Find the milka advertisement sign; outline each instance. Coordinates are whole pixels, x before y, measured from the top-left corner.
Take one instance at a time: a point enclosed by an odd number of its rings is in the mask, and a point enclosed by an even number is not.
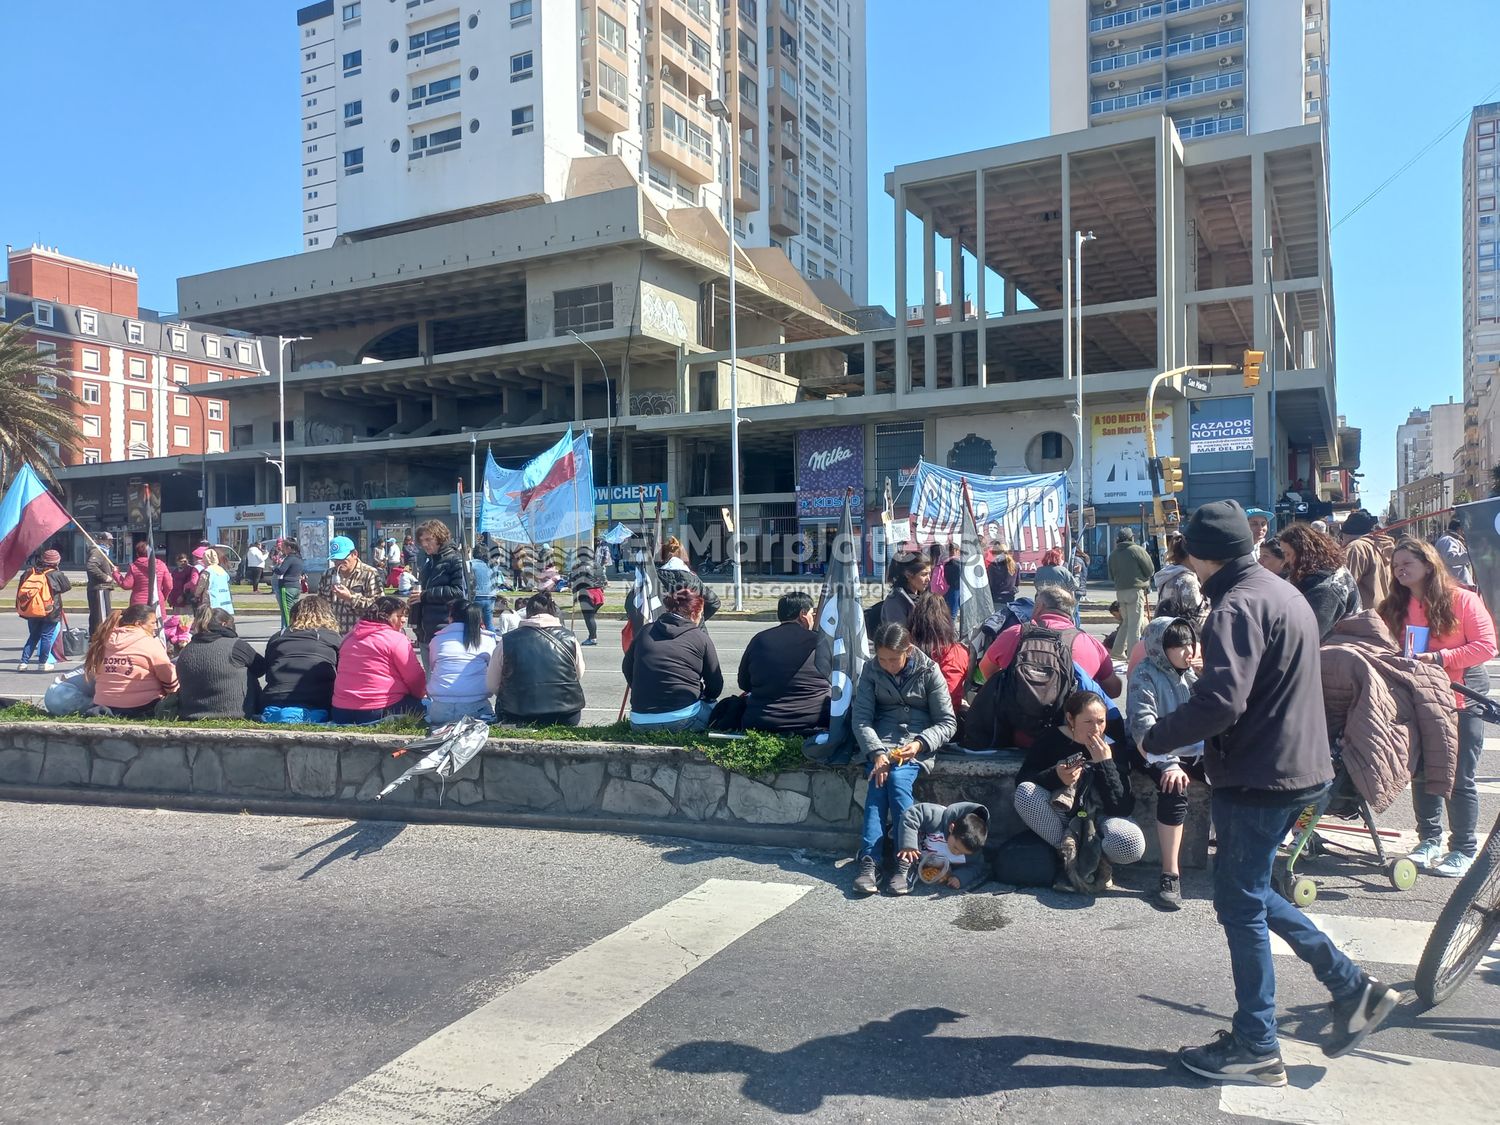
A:
[[[813,522],[834,522],[840,518],[846,489],[852,487],[856,492],[855,510],[862,508],[864,483],[864,427],[851,426],[800,431],[797,435],[797,499],[799,520]]]

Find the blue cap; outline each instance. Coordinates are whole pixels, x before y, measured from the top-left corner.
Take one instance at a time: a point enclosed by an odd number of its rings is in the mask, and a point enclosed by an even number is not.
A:
[[[336,536],[330,541],[329,554],[330,559],[336,561],[343,560],[356,550],[354,542],[347,536]]]
[[[1246,510],[1246,518],[1258,516],[1264,518],[1269,521],[1274,518],[1272,513],[1263,509],[1256,507],[1252,507]]]

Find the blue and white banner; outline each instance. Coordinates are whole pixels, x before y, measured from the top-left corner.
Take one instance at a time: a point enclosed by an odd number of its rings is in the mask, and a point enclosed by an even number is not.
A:
[[[1065,549],[1067,534],[1068,479],[1064,473],[1010,477],[990,477],[942,468],[924,461],[919,465],[913,485],[914,494],[911,506],[912,537],[921,543],[960,543],[964,508],[963,485],[967,483],[979,532],[991,545],[1004,544],[1026,571],[1034,570],[1044,552],[1052,548]]]
[[[541,544],[552,540],[579,537],[591,539],[594,525],[594,486],[588,433],[573,437],[571,430],[552,447],[517,470],[501,468],[487,452],[480,529],[505,542]]]

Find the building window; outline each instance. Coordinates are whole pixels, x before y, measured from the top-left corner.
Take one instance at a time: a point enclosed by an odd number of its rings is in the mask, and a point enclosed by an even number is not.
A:
[[[353,148],[343,153],[343,168],[345,176],[362,173],[363,169],[363,147]]]
[[[221,345],[219,339],[208,335],[205,339],[205,344],[206,354],[212,358],[219,358],[221,355]]]
[[[143,421],[133,421],[129,423],[129,436],[131,445],[142,445],[146,443],[147,439],[147,423]]]
[[[344,126],[349,127],[360,124],[362,120],[362,99],[344,104]]]
[[[223,381],[223,372],[211,370],[207,372],[206,381],[211,383]]]
[[[253,362],[253,351],[251,345],[245,342],[241,342],[236,345],[238,360],[241,364],[248,365]]]
[[[1480,137],[1477,142],[1478,150],[1486,152],[1495,150],[1495,139],[1492,135],[1487,137]]]
[[[414,34],[408,37],[408,60],[420,54],[430,54],[459,44],[460,24],[455,22]]]
[[[606,63],[600,62],[598,68],[600,94],[607,100],[623,108],[628,108],[628,85],[625,75]]]
[[[613,285],[609,283],[554,292],[554,335],[562,336],[571,331],[586,332],[613,328]]]
[[[344,54],[342,60],[344,77],[350,77],[360,73],[362,66],[362,51],[356,50]]]
[[[102,463],[102,455],[100,450],[89,448],[83,449],[83,464],[98,464]]]
[[[420,159],[424,156],[437,154],[461,148],[462,126],[451,126],[426,135],[412,137],[411,150],[408,154],[408,161]]]
[[[531,78],[534,72],[534,54],[530,50],[511,55],[510,66],[510,81],[517,82]]]
[[[209,420],[219,421],[223,421],[223,403],[220,401],[210,401],[207,405],[207,416]]]
[[[358,0],[354,2],[342,4],[342,20],[346,24],[360,19],[362,5]]]
[[[224,451],[224,436],[222,431],[214,430],[208,431],[207,452],[212,453],[220,453]]]
[[[187,335],[185,330],[180,328],[172,328],[169,333],[170,345],[173,351],[185,351],[187,348]]]
[[[739,87],[741,99],[751,106],[758,106],[758,85],[746,73],[741,73],[739,77]]]
[[[147,379],[145,358],[135,357],[131,357],[128,361],[128,374],[130,378],[143,380]]]
[[[44,360],[55,361],[57,354],[57,343],[50,341],[38,341],[35,346],[36,354]]]
[[[519,135],[532,132],[534,128],[534,107],[529,105],[511,110],[512,135]]]
[[[101,435],[101,420],[99,416],[93,415],[83,415],[81,421],[81,428],[83,436],[88,437],[97,437]]]
[[[147,409],[147,398],[145,390],[135,389],[131,389],[128,393],[128,406],[130,410],[143,411]]]
[[[82,349],[82,369],[87,372],[96,372],[100,371],[100,354],[97,350],[91,349]]]
[[[84,383],[82,386],[82,400],[85,404],[96,405],[102,403],[102,397],[101,386],[96,383]]]
[[[606,44],[623,56],[626,52],[626,29],[624,24],[610,15],[601,8],[598,12],[597,26],[599,38]]]
[[[510,18],[512,27],[521,26],[531,21],[533,9],[533,0],[514,0],[510,5]]]
[[[173,412],[175,416],[186,417],[190,415],[190,407],[188,397],[181,395],[173,395]]]
[[[49,399],[56,399],[58,383],[56,375],[40,374],[36,378],[36,385],[38,393],[41,397]]]
[[[34,322],[37,327],[45,327],[50,328],[54,326],[54,307],[51,303],[43,301],[33,301],[32,307]]]
[[[425,84],[414,86],[411,91],[408,108],[412,109],[422,105],[429,105],[458,97],[460,92],[460,76],[454,75],[447,78],[433,80]]]
[[[80,309],[78,315],[79,330],[83,334],[94,336],[98,334],[98,327],[97,312],[90,310],[84,310]]]
[[[189,369],[186,365],[176,364],[172,370],[172,379],[174,383],[185,385],[189,382]]]
[[[173,442],[175,446],[184,447],[190,445],[190,438],[189,427],[185,426],[174,426],[173,431]]]
[[[875,424],[875,455],[877,480],[890,476],[897,489],[905,487],[924,455],[924,423],[919,420]]]

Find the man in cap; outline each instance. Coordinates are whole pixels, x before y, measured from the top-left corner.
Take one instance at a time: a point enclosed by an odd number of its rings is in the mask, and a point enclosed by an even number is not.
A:
[[[1391,591],[1391,561],[1395,546],[1394,539],[1382,530],[1376,517],[1364,508],[1349,514],[1343,523],[1341,536],[1345,549],[1345,565],[1358,586],[1362,609],[1377,609]]]
[[[1245,512],[1247,516],[1253,539],[1253,553],[1258,553],[1262,544],[1268,537],[1270,522],[1273,517],[1271,513],[1263,509],[1252,507]]]
[[[114,579],[115,567],[110,555],[114,542],[113,534],[104,531],[98,536],[86,559],[87,597],[89,612],[89,631],[91,638],[109,615],[112,609],[111,591],[118,585]]]
[[[323,573],[318,591],[331,602],[340,632],[346,635],[353,629],[361,612],[384,591],[384,580],[375,568],[361,561],[354,543],[349,537],[340,535],[332,538],[329,548],[330,567]]]
[[[1182,531],[1190,563],[1212,608],[1202,631],[1202,670],[1185,704],[1161,718],[1142,740],[1141,751],[1156,755],[1203,742],[1217,843],[1214,873],[1214,906],[1228,943],[1237,1007],[1230,1031],[1220,1031],[1208,1045],[1180,1051],[1181,1064],[1196,1074],[1220,1082],[1284,1086],[1287,1080],[1277,1038],[1275,980],[1269,928],[1306,962],[1333,996],[1333,1026],[1323,1045],[1324,1054],[1334,1058],[1350,1052],[1395,1009],[1401,994],[1364,973],[1309,918],[1271,888],[1278,848],[1305,808],[1326,804],[1333,781],[1322,695],[1318,624],[1302,593],[1258,564],[1246,512],[1233,500],[1203,504]]]
[[[1147,592],[1156,569],[1146,551],[1136,543],[1133,529],[1124,526],[1117,534],[1115,549],[1108,559],[1108,570],[1121,611],[1121,623],[1111,655],[1116,661],[1128,659],[1144,628]]]

